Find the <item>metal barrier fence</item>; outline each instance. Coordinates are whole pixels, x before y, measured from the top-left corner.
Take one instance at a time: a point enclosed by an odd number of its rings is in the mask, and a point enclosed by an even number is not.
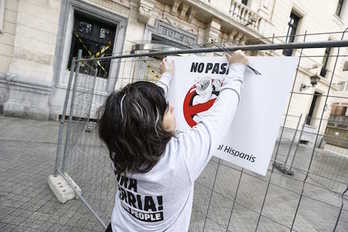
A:
[[[333,98],[348,99],[348,93],[344,96],[335,96],[332,92],[338,61],[347,56],[348,50],[342,54],[342,49],[347,49],[348,41],[344,39],[345,32],[335,32],[297,35],[303,42],[288,44],[280,43],[284,37],[273,36],[271,44],[245,45],[225,48],[230,51],[240,49],[250,53],[262,51],[269,55],[281,55],[280,49],[296,49],[295,55],[299,56],[299,62],[288,104],[269,168],[265,178],[214,157],[196,182],[192,217],[189,231],[302,231],[342,231],[348,231],[348,210],[347,206],[348,174],[348,156],[323,148],[330,135],[326,135],[323,129],[328,121],[325,117],[327,108]],[[188,54],[192,55],[221,54],[225,49],[217,47],[200,47],[193,49],[135,54],[124,54],[94,59],[81,59],[81,52],[78,58],[73,60],[63,112],[60,121],[55,173],[63,175],[67,173],[82,189],[82,194],[78,193],[81,200],[96,217],[104,227],[109,222],[113,205],[116,184],[106,148],[98,138],[96,127],[98,109],[106,99],[107,94],[98,87],[101,80],[98,76],[103,62],[108,61],[119,67],[115,89],[121,88],[128,83],[139,80],[147,80],[152,81],[159,77],[157,70],[159,62],[158,57],[173,55]],[[298,91],[300,75],[305,72],[303,66],[320,61],[326,48],[332,48],[333,52],[329,56],[332,60],[332,68],[328,73],[325,90],[320,96],[322,103],[316,108],[318,118],[297,114],[292,104],[300,99],[311,98],[316,94]],[[341,40],[319,42],[313,37],[332,34],[341,35]],[[316,125],[316,129],[309,131],[305,129],[309,119],[311,125]]]

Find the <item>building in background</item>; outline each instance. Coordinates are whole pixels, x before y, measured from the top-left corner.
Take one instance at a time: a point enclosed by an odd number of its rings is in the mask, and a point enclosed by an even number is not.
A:
[[[342,33],[326,33],[344,31],[348,26],[348,4],[346,0],[324,1],[320,0],[159,0],[5,0],[0,0],[0,113],[46,119],[56,119],[61,114],[72,57],[76,56],[79,49],[83,49],[83,57],[99,57],[122,53],[179,48],[194,48],[200,46],[213,46],[213,42],[235,45],[271,43],[286,43],[306,41],[341,40]],[[335,55],[338,49],[308,49],[303,52],[301,62],[288,117],[286,127],[295,128],[301,114],[306,125],[305,131],[316,132],[319,126],[322,109],[325,109],[324,118],[328,119],[333,105],[348,103],[344,98],[330,98],[328,104],[324,104],[330,81],[335,65]],[[150,65],[138,63],[133,66],[114,61],[98,63],[95,107],[101,104],[107,93],[133,79],[142,78],[142,74],[158,76]],[[348,96],[348,72],[343,72],[346,59],[340,57],[337,64],[330,95],[336,93],[342,96]],[[300,56],[300,50],[284,50],[280,51],[253,52],[249,55],[271,55]],[[325,132],[327,119],[320,125],[320,134]],[[339,50],[341,54],[348,54],[348,48]],[[304,36],[313,33],[317,35]],[[312,138],[302,138],[307,141]]]

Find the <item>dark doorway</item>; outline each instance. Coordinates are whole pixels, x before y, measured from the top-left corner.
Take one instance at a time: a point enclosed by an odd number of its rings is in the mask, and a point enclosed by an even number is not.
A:
[[[74,22],[72,38],[69,60],[68,67],[69,71],[72,58],[77,56],[78,49],[82,49],[82,58],[98,58],[106,56],[111,56],[112,54],[116,31],[116,25],[98,18],[76,11],[74,15]],[[103,60],[97,62],[97,76],[103,78],[108,78],[109,74],[110,66],[110,60]],[[80,72],[88,74],[90,69],[82,64],[80,68]]]

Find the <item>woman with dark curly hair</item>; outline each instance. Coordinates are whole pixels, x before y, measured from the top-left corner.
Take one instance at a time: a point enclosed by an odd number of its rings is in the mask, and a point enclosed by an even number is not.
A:
[[[242,52],[236,52],[231,56],[227,56],[230,66],[229,74],[224,80],[218,97],[215,103],[207,113],[202,116],[196,126],[180,134],[175,133],[176,127],[173,107],[167,103],[166,99],[169,83],[173,75],[174,64],[163,60],[160,67],[162,75],[161,80],[156,84],[142,81],[129,84],[119,91],[111,93],[105,102],[104,110],[99,122],[99,135],[108,148],[116,176],[118,190],[116,194],[111,223],[107,230],[115,232],[136,231],[176,231],[181,232],[188,231],[192,207],[194,182],[210,160],[212,148],[217,140],[226,134],[238,106],[240,89],[244,79],[244,73],[248,60]]]

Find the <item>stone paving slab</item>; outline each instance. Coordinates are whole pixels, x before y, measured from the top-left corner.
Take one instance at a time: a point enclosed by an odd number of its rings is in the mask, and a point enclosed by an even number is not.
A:
[[[25,120],[17,118],[8,118],[0,117],[0,231],[36,231],[103,231],[103,229],[91,214],[79,200],[74,200],[63,204],[59,203],[49,189],[47,182],[48,175],[53,173],[54,167],[57,136],[57,130],[58,122],[44,121]]]
[[[54,170],[58,122],[26,120],[17,118],[0,117],[0,231],[103,231],[102,227],[95,218],[79,200],[73,200],[61,205],[52,194],[47,184],[47,178]],[[190,229],[191,232],[202,231],[205,225],[205,231],[234,231],[243,232],[254,231],[270,175],[263,177],[244,171],[232,215],[231,211],[238,181],[240,174],[240,169],[226,162],[219,162],[215,157],[205,169],[195,185],[194,203]],[[105,222],[109,221],[113,200],[115,185],[108,157],[102,154],[106,152],[96,141],[94,133],[76,134],[77,144],[71,152],[71,156],[66,169],[83,190],[83,195]],[[305,174],[299,171],[308,165],[311,152],[307,147],[300,147],[298,156],[295,161],[295,166],[298,170],[293,177],[285,176],[277,171],[274,171],[264,207],[263,215],[260,219],[258,231],[272,232],[289,231],[295,212]],[[294,231],[305,232],[331,231],[336,220],[341,202],[340,196],[329,190],[341,190],[343,185],[312,175],[305,187],[303,198],[294,225]],[[313,164],[318,174],[341,180],[348,180],[348,168],[335,170],[335,166],[340,165],[327,154],[323,154],[322,158],[315,159]],[[346,201],[337,232],[348,232],[348,198]],[[288,147],[281,145],[279,160],[284,160]],[[210,206],[208,205],[214,182],[215,172],[217,176]]]

